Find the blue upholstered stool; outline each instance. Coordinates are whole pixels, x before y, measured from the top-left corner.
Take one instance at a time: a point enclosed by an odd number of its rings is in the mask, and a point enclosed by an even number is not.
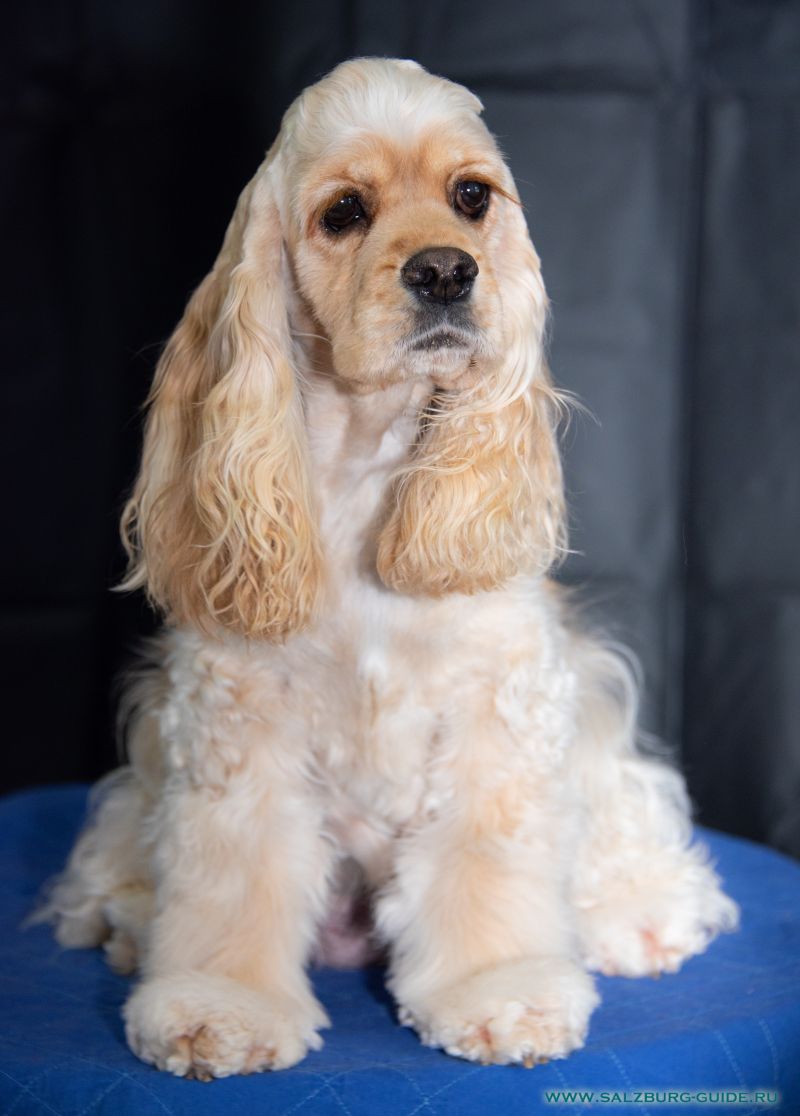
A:
[[[422,1047],[411,1030],[398,1026],[379,971],[316,973],[315,985],[333,1023],[322,1050],[288,1071],[202,1083],[177,1079],[140,1063],[126,1048],[119,1011],[130,982],[110,972],[98,951],[61,951],[48,928],[18,929],[45,879],[61,867],[85,807],[85,788],[68,786],[23,793],[0,801],[0,1108],[1,1116],[127,1116],[201,1116],[205,1113],[356,1116],[379,1113],[413,1116],[590,1112],[579,1098],[554,1104],[546,1098],[551,1090],[594,1090],[596,1112],[658,1113],[691,1111],[767,1112],[756,1101],[741,1105],[665,1103],[669,1091],[752,1092],[783,1095],[779,1111],[800,1115],[800,867],[773,852],[727,836],[705,833],[728,889],[742,907],[742,929],[715,942],[707,954],[688,963],[679,974],[653,980],[600,979],[602,1004],[593,1017],[588,1046],[568,1059],[533,1068],[475,1066]]]

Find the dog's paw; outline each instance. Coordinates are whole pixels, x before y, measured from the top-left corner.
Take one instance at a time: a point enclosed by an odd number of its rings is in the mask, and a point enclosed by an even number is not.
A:
[[[693,864],[679,877],[670,881],[663,878],[639,881],[627,888],[617,888],[604,899],[585,908],[581,913],[581,936],[586,967],[605,975],[630,977],[657,976],[664,972],[676,972],[686,959],[703,952],[718,933],[734,930],[738,924],[738,907],[721,889],[714,873],[704,865]]]
[[[521,1063],[529,1067],[539,1061],[563,1057],[584,1044],[590,1016],[599,999],[590,976],[575,964],[565,959],[548,957],[516,961],[485,970],[427,998],[424,1002],[401,1008],[400,1021],[414,1027],[426,1045],[442,1047],[449,1054],[488,1064]]]
[[[191,973],[145,981],[134,992],[123,1009],[128,1042],[135,1054],[145,1062],[178,1075],[202,1080],[288,1067],[300,1061],[310,1049],[319,1049],[323,1043],[316,1029],[328,1025],[327,1017],[319,1004],[312,999],[302,1005],[281,997],[272,999],[225,977]]]

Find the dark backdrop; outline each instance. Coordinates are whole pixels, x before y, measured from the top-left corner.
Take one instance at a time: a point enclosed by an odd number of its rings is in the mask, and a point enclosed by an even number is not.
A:
[[[552,363],[559,383],[578,392],[598,420],[578,419],[565,443],[576,549],[562,576],[587,585],[586,601],[643,659],[648,691],[646,722],[680,749],[702,821],[800,851],[800,393],[798,328],[800,293],[800,4],[786,0],[495,0],[488,4],[300,0],[279,4],[247,0],[48,0],[14,5],[16,26],[8,36],[2,137],[3,315],[9,336],[3,370],[2,451],[2,785],[92,777],[114,762],[112,680],[152,620],[139,600],[108,592],[122,565],[115,528],[122,495],[133,476],[140,434],[139,412],[159,348],[215,254],[238,193],[259,162],[291,97],[342,59],[359,53],[408,56],[476,90],[517,176],[553,302]]]

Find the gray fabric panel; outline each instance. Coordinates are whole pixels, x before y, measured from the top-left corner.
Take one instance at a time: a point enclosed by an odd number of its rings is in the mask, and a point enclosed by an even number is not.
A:
[[[674,0],[668,5],[658,0],[561,0],[557,3],[541,2],[517,3],[507,0],[465,9],[445,0],[427,0],[395,5],[389,14],[368,0],[359,0],[355,5],[356,50],[360,53],[396,53],[401,42],[405,53],[437,72],[472,85],[508,86],[516,90],[545,83],[556,88],[610,84],[651,88],[679,74],[685,66],[688,5],[682,0]]]
[[[800,90],[800,5],[794,0],[710,0],[706,3],[695,3],[702,34],[702,57],[705,78],[709,92],[732,88],[758,95],[780,92],[797,94]]]
[[[729,12],[714,4],[710,35],[709,69],[714,93],[706,107],[706,155],[695,373],[691,386],[690,553],[686,640],[686,750],[693,790],[709,821],[800,852],[800,471],[797,463],[800,440],[800,100],[800,11],[796,5],[737,5]]]
[[[800,105],[780,98],[765,105],[731,96],[713,100],[709,108],[706,212],[702,262],[703,277],[697,378],[693,393],[694,434],[692,480],[694,558],[698,577],[713,585],[800,589],[800,477],[793,458],[800,432],[790,417],[800,415],[800,160],[787,158],[787,152],[800,152]]]
[[[797,665],[800,661],[800,596],[773,595],[747,590],[689,596],[694,607],[688,643],[686,764],[692,791],[710,824],[759,840],[765,840],[786,851],[800,852],[800,750],[797,746],[800,705]]]

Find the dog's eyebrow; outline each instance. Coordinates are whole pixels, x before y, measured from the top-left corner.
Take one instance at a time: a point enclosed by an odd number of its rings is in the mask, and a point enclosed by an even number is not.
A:
[[[327,179],[309,195],[308,201],[310,205],[315,206],[323,205],[335,200],[343,194],[348,192],[370,195],[375,193],[377,189],[376,183],[368,177],[350,173],[339,176],[335,175]]]

